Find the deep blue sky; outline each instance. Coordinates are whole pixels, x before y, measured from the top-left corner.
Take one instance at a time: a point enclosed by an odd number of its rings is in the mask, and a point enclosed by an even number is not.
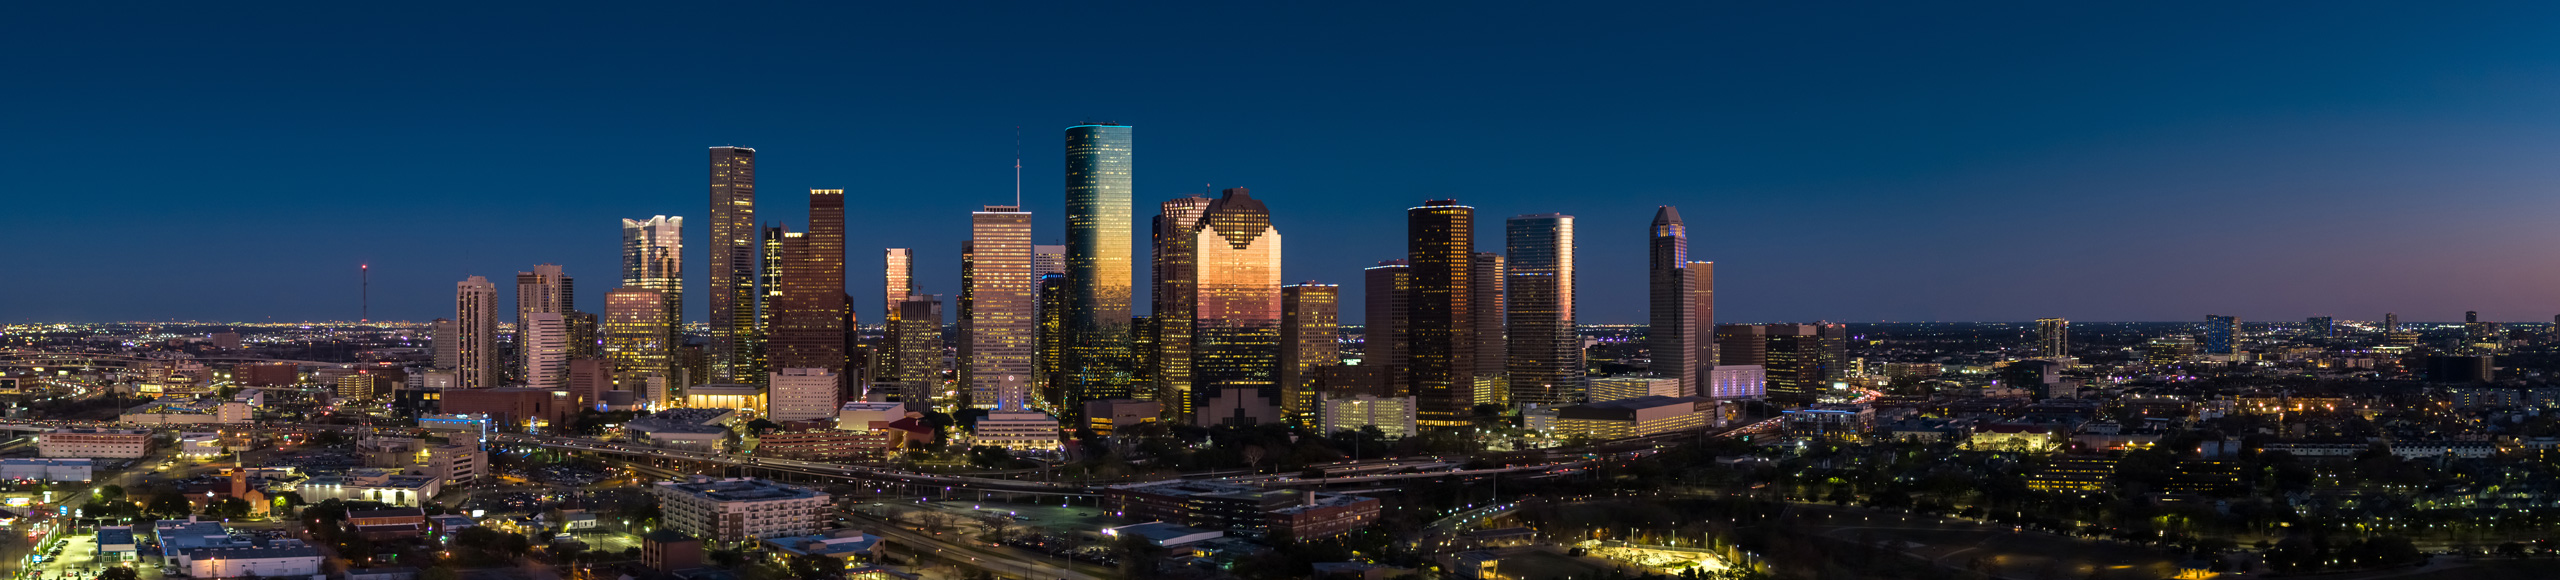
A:
[[[863,7],[688,2],[660,6],[406,3],[13,3],[0,7],[0,249],[0,320],[329,320],[357,315],[356,264],[372,263],[375,319],[449,316],[452,282],[472,273],[502,281],[538,262],[566,264],[591,310],[617,281],[618,218],[685,215],[688,241],[704,238],[706,146],[758,147],[763,218],[802,223],[808,187],[848,189],[856,308],[876,322],[879,248],[919,247],[925,291],[952,294],[969,209],[1009,201],[1018,126],[1025,196],[1047,243],[1061,237],[1061,128],[1091,119],[1136,124],[1138,207],[1210,187],[1248,186],[1269,202],[1286,241],[1288,278],[1342,283],[1355,301],[1360,267],[1401,254],[1403,209],[1429,197],[1455,197],[1481,209],[1480,248],[1498,248],[1501,217],[1555,211],[1581,216],[1583,321],[1641,322],[1643,226],[1657,204],[1677,204],[1693,227],[1693,256],[1718,262],[1723,320],[2197,320],[2209,312],[2280,321],[2312,315],[2449,321],[2472,309],[2498,320],[2548,320],[2560,299],[2560,7],[2547,3],[1671,3],[1650,7],[1555,3],[1348,3],[1336,6],[900,3]],[[689,247],[690,319],[702,318],[700,247]]]

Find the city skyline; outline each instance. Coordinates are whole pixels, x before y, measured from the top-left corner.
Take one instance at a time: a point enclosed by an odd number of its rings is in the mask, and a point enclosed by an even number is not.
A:
[[[706,224],[702,147],[758,147],[767,192],[844,187],[866,226],[848,233],[848,251],[917,247],[920,292],[957,294],[953,247],[967,234],[933,215],[1011,200],[1017,130],[1025,210],[1063,216],[1063,143],[1051,132],[1092,119],[1132,124],[1146,134],[1136,203],[1245,186],[1279,211],[1276,227],[1307,235],[1285,265],[1287,279],[1341,283],[1394,252],[1399,209],[1429,198],[1461,197],[1490,217],[1559,212],[1579,217],[1583,323],[1643,323],[1642,240],[1621,236],[1660,204],[1691,209],[1698,252],[1726,269],[1723,319],[1739,321],[2187,320],[2218,312],[2249,320],[2368,319],[2393,311],[2409,319],[2547,320],[2560,267],[2530,250],[2560,241],[2524,219],[2551,212],[2550,134],[2560,116],[2538,74],[2560,58],[2534,24],[2553,7],[2471,7],[2413,15],[2353,5],[2327,7],[2320,26],[2276,26],[2300,15],[2270,7],[2232,8],[2207,19],[2167,6],[2037,8],[2013,18],[1905,6],[1831,15],[1805,7],[1699,8],[1570,22],[1566,29],[1624,28],[1596,42],[1574,33],[1506,43],[1436,35],[1393,42],[1385,29],[1286,11],[1238,20],[1241,34],[1342,38],[1304,54],[1248,43],[1207,48],[1155,38],[1112,56],[1127,86],[1065,90],[1068,57],[1029,49],[1063,38],[1043,6],[996,16],[997,41],[978,46],[933,34],[955,16],[921,8],[919,26],[833,47],[815,34],[712,35],[760,59],[707,59],[658,42],[615,39],[590,72],[507,64],[570,50],[510,23],[454,23],[508,41],[474,49],[440,38],[368,39],[339,28],[316,40],[341,49],[269,60],[284,36],[252,33],[279,24],[242,20],[217,39],[201,24],[242,18],[206,9],[166,10],[116,24],[132,51],[64,53],[104,25],[57,6],[64,25],[8,38],[41,89],[11,98],[47,115],[17,119],[0,167],[35,195],[0,230],[56,253],[25,274],[58,283],[0,288],[1,321],[354,320],[363,309],[357,265],[372,265],[372,319],[422,321],[442,315],[442,283],[545,263],[608,276],[615,249],[596,237],[613,218],[670,214]],[[197,238],[270,254],[259,282],[189,289],[107,284],[112,267],[143,267],[185,280],[237,271],[184,256]],[[684,320],[708,321],[710,243],[688,244]],[[1166,96],[1206,80],[1265,86],[1213,111]],[[913,95],[841,90],[845,78],[885,79],[986,95],[935,105],[940,89]],[[1985,284],[1957,272],[2016,262],[2044,264],[2050,275]],[[267,176],[247,154],[287,148],[310,158],[293,176]],[[1505,32],[1550,24],[1525,14],[1434,14]],[[1472,51],[1506,67],[1457,66],[1416,75],[1400,64]],[[443,59],[501,56],[504,62],[416,92],[416,77],[456,78]],[[948,57],[832,61],[852,50],[904,45]],[[553,153],[522,159],[478,154],[489,141],[536,144]],[[261,81],[313,88],[282,100],[227,89]],[[767,203],[757,225],[805,222],[803,208]],[[2036,55],[1987,53],[1980,42],[2046,40]],[[1063,218],[1036,222],[1035,242],[1066,242]],[[639,14],[643,30],[686,30],[685,18]],[[824,27],[856,15],[842,11],[772,25]],[[1419,8],[1385,8],[1369,22],[1410,22]],[[716,67],[727,75],[634,75],[661,65],[678,72]],[[855,311],[886,312],[879,295],[856,293]],[[184,52],[186,69],[133,56]],[[597,304],[612,284],[588,284],[579,301]],[[1132,19],[1135,31],[1171,25],[1165,16]],[[1502,116],[1569,111],[1543,123]],[[409,44],[468,49],[429,57]],[[167,210],[135,215],[129,201]]]

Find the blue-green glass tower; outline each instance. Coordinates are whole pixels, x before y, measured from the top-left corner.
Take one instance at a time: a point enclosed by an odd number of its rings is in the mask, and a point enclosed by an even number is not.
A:
[[[1080,125],[1066,129],[1065,185],[1066,189],[1068,329],[1064,412],[1075,413],[1085,401],[1132,397],[1133,372],[1130,329],[1133,280],[1133,135],[1131,126],[1103,123]]]

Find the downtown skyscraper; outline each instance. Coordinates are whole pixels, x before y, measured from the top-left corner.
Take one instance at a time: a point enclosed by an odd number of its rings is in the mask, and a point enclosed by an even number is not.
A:
[[[1338,365],[1340,361],[1338,343],[1339,286],[1310,282],[1282,286],[1281,299],[1279,377],[1282,393],[1283,416],[1311,422],[1315,420],[1318,397],[1315,387],[1315,377],[1320,368]]]
[[[1268,208],[1243,188],[1229,188],[1202,212],[1199,222],[1192,228],[1190,279],[1190,363],[1195,392],[1206,390],[1227,392],[1247,388],[1272,407],[1285,407],[1278,384],[1280,340],[1282,235],[1272,225]],[[1200,417],[1200,424],[1213,424],[1210,417]]]
[[[456,284],[455,317],[452,322],[455,341],[452,346],[455,360],[456,386],[465,390],[501,387],[500,363],[496,340],[498,323],[495,285],[482,276],[471,276]]]
[[[1192,362],[1192,320],[1197,301],[1195,269],[1196,263],[1197,226],[1212,200],[1201,196],[1187,196],[1162,202],[1159,215],[1153,220],[1152,237],[1150,344],[1154,351],[1145,358],[1151,367],[1145,373],[1154,383],[1152,398],[1160,403],[1165,416],[1178,421],[1188,417],[1197,403]]]
[[[1379,367],[1374,385],[1365,385],[1377,395],[1394,397],[1411,396],[1408,343],[1411,312],[1409,308],[1412,274],[1408,259],[1385,260],[1363,271],[1364,324],[1361,366]]]
[[[1067,384],[1070,399],[1085,400],[1128,397],[1133,384],[1133,338],[1131,334],[1133,269],[1133,127],[1106,123],[1074,126],[1066,129],[1066,255],[1069,290]]]
[[[1466,426],[1477,400],[1474,393],[1476,364],[1474,298],[1478,290],[1473,282],[1474,208],[1447,199],[1430,201],[1408,210],[1408,256],[1411,272],[1405,349],[1412,392],[1417,399],[1419,424],[1438,426]]]
[[[681,330],[683,319],[683,286],[681,230],[683,218],[660,215],[645,221],[629,219],[623,219],[623,265],[622,288],[654,291],[664,303],[659,310],[662,319],[658,330],[665,336],[662,341],[671,350],[684,343]],[[670,366],[667,377],[670,382],[682,384],[694,382],[697,377],[680,377]]]
[[[1506,363],[1513,402],[1554,406],[1578,403],[1586,397],[1588,381],[1585,359],[1575,319],[1576,268],[1574,218],[1565,214],[1519,215],[1505,221],[1505,246],[1508,256],[1507,279],[1509,348]]]
[[[713,147],[709,149],[709,294],[708,309],[709,337],[705,349],[710,370],[709,383],[763,382],[765,374],[758,362],[759,347],[756,268],[758,260],[758,228],[755,219],[755,149],[739,147]]]
[[[1694,395],[1706,389],[1708,373],[1715,365],[1714,324],[1712,314],[1712,263],[1689,261],[1685,228],[1676,209],[1661,205],[1649,229],[1649,276],[1650,306],[1647,338],[1653,375],[1679,379],[1683,393]]]
[[[967,352],[961,364],[969,366],[967,390],[969,407],[1014,411],[1025,411],[1032,379],[1036,336],[1036,292],[1033,271],[1032,214],[1013,206],[987,206],[981,211],[972,213],[972,234],[964,267],[966,306],[963,310]]]
[[[1471,338],[1474,366],[1471,374],[1474,381],[1473,395],[1475,404],[1508,404],[1510,388],[1507,375],[1508,347],[1506,311],[1505,259],[1500,253],[1476,252],[1471,255]]]
[[[670,385],[677,382],[674,372],[674,337],[663,331],[669,315],[663,293],[640,287],[625,287],[606,293],[606,309],[601,330],[604,356],[612,362],[612,381],[617,390],[634,392],[635,396],[651,406],[662,406],[668,403]]]
[[[822,368],[847,381],[856,379],[847,373],[847,323],[852,317],[845,295],[845,226],[844,195],[841,189],[813,189],[809,191],[810,219],[807,232],[780,232],[781,270],[779,295],[769,296],[770,335],[766,339],[768,372],[791,368]]]
[[[561,266],[553,264],[540,264],[531,272],[519,272],[516,277],[516,307],[515,317],[519,374],[527,386],[538,388],[556,388],[565,378],[565,366],[572,355],[573,342],[574,280],[565,274]]]

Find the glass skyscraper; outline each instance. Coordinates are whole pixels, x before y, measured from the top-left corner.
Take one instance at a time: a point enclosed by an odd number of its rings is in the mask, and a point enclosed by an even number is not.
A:
[[[1712,346],[1712,327],[1701,328],[1697,310],[1700,305],[1694,287],[1701,279],[1691,272],[1684,224],[1675,208],[1661,205],[1649,229],[1650,249],[1649,272],[1650,306],[1647,336],[1651,373],[1657,376],[1680,379],[1684,395],[1697,393],[1706,385],[1703,372],[1713,364],[1699,354]]]
[[[1417,397],[1419,422],[1424,425],[1467,426],[1475,404],[1474,385],[1475,358],[1473,300],[1476,290],[1473,282],[1473,208],[1450,200],[1434,200],[1408,210],[1408,257],[1411,276],[1406,353],[1413,395]]]
[[[1066,365],[1070,383],[1064,387],[1073,401],[1128,397],[1131,389],[1131,338],[1133,267],[1133,128],[1122,124],[1088,124],[1066,128],[1066,245],[1070,308],[1067,319],[1070,350]]]
[[[1506,363],[1513,402],[1552,405],[1572,404],[1584,398],[1588,382],[1584,355],[1576,328],[1574,218],[1564,214],[1520,215],[1506,220],[1505,247],[1508,258],[1507,280],[1509,349]]]
[[[1153,398],[1160,402],[1164,416],[1176,420],[1186,420],[1195,404],[1192,359],[1193,311],[1196,307],[1196,257],[1193,249],[1197,242],[1197,225],[1212,200],[1199,196],[1187,196],[1162,202],[1160,214],[1153,221],[1152,287],[1151,340],[1152,351],[1145,359],[1150,365],[1146,373],[1154,381]]]
[[[1025,411],[1028,398],[1025,390],[1032,382],[1036,333],[1036,282],[1033,276],[1032,214],[1013,206],[989,206],[972,214],[973,234],[966,270],[966,328],[969,406],[1006,411]]]
[[[2218,315],[2208,315],[2204,326],[2203,349],[2206,354],[2233,354],[2237,343],[2236,335],[2239,324],[2236,316]]]
[[[709,149],[709,261],[708,342],[705,348],[712,383],[763,382],[766,374],[755,362],[758,349],[756,278],[759,233],[755,219],[754,178],[754,149],[737,147],[713,147]]]
[[[1278,404],[1281,397],[1277,384],[1281,306],[1281,275],[1282,237],[1271,224],[1268,208],[1243,188],[1229,188],[1206,208],[1194,233],[1193,250],[1192,369],[1195,384],[1208,389],[1255,387],[1262,397]]]
[[[791,368],[823,368],[846,380],[857,379],[847,372],[846,338],[852,314],[846,302],[845,281],[844,193],[835,189],[811,189],[810,194],[810,219],[807,232],[783,232],[780,237],[782,271],[779,294],[770,296],[771,330],[766,340],[769,369],[776,371]]]

